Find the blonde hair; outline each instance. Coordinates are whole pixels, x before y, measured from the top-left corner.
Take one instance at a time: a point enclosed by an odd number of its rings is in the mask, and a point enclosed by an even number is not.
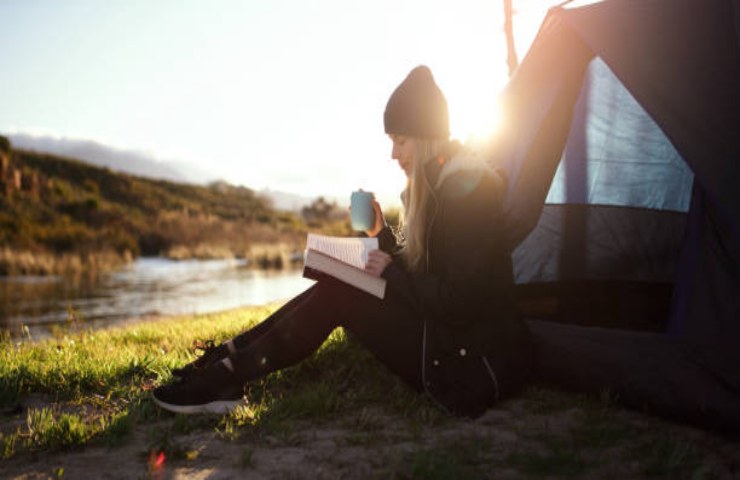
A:
[[[427,245],[427,223],[432,203],[429,198],[433,195],[434,186],[429,184],[425,171],[425,167],[429,161],[436,161],[444,151],[448,144],[448,140],[434,140],[414,138],[414,152],[411,176],[408,180],[406,189],[403,194],[404,212],[402,230],[405,241],[401,254],[404,259],[409,270],[417,272],[424,271]]]

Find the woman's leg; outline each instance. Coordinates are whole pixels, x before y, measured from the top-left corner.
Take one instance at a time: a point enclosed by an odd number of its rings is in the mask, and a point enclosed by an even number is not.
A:
[[[191,375],[196,371],[201,370],[214,363],[222,360],[231,354],[236,353],[239,349],[244,348],[256,339],[271,329],[274,324],[279,320],[306,301],[312,294],[315,285],[314,285],[291,300],[267,318],[253,327],[217,346],[213,345],[212,341],[208,341],[202,346],[198,346],[205,352],[201,356],[185,366],[180,368],[173,369],[173,375],[181,377],[186,377]]]
[[[419,319],[391,293],[382,301],[370,295],[342,284],[331,282],[320,282],[304,295],[303,299],[270,320],[269,325],[245,347],[225,358],[197,371],[180,382],[158,387],[153,393],[154,401],[163,408],[178,413],[222,413],[235,407],[242,401],[243,385],[249,381],[294,364],[307,357],[318,349],[334,328],[342,325],[355,334],[356,338],[393,371],[416,388],[421,388],[421,358],[422,328]]]
[[[337,326],[342,326],[354,334],[355,338],[391,370],[416,387],[420,387],[421,351],[421,323],[412,312],[391,293],[383,300],[337,282],[319,282],[308,293],[303,300],[273,319],[268,329],[230,357],[236,375],[240,381],[245,382],[261,377],[269,373],[295,364],[314,353]]]
[[[267,318],[253,327],[231,339],[236,350],[245,348],[256,339],[271,329],[277,321],[284,317],[311,297],[316,285],[314,285],[292,299],[273,313]]]
[[[387,291],[383,302],[348,287],[357,298],[349,298],[351,305],[356,305],[359,312],[343,316],[340,323],[362,346],[368,350],[393,373],[397,375],[416,390],[423,391],[422,372],[423,319],[392,291]],[[380,304],[375,312],[364,308],[363,302]]]

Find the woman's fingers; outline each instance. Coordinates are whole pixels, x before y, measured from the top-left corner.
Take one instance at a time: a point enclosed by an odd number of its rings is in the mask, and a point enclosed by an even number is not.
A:
[[[373,196],[371,203],[375,215],[374,223],[372,229],[365,232],[368,236],[373,237],[377,236],[384,227],[385,223],[381,207],[379,203]]]
[[[392,261],[392,257],[388,254],[380,250],[373,250],[368,253],[368,260],[364,269],[375,276],[380,276],[387,266]]]

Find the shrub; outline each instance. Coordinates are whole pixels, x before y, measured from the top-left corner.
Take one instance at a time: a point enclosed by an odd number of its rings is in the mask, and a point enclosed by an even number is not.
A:
[[[5,153],[10,153],[11,149],[11,143],[9,139],[7,137],[0,135],[0,151],[4,152]]]

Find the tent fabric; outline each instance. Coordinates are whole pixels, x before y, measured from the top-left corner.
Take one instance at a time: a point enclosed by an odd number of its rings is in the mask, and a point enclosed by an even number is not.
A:
[[[611,280],[657,282],[673,282],[677,274],[677,265],[682,246],[683,234],[686,227],[686,215],[679,212],[667,212],[637,208],[622,208],[611,206],[598,206],[553,204],[545,206],[537,227],[513,254],[514,273],[516,284],[578,280]]]
[[[693,173],[660,129],[621,84],[605,64],[597,58],[589,65],[573,114],[573,120],[562,158],[551,182],[544,207],[535,228],[514,253],[515,277],[517,284],[581,279],[672,282],[675,277],[686,219],[674,212],[687,212],[690,203]],[[613,206],[641,207],[620,209]]]
[[[740,241],[740,190],[734,185],[740,177],[740,90],[740,53],[734,29],[732,3],[728,0],[611,0],[575,9],[555,8],[550,11],[530,50],[504,92],[502,102],[513,131],[504,132],[496,150],[509,175],[511,187],[507,197],[508,231],[512,246],[518,245],[535,226],[565,145],[573,115],[575,100],[580,94],[587,65],[597,54],[665,134],[688,165],[719,210],[718,214]]]
[[[697,176],[700,183],[716,204],[740,241],[740,189],[735,185],[740,177],[740,54],[735,36],[733,3],[728,0],[621,0],[604,2],[580,8],[561,10],[558,14],[609,67],[666,134]]]
[[[581,327],[534,320],[528,320],[527,325],[531,333],[537,353],[535,364],[538,379],[570,390],[595,394],[610,393],[621,403],[629,407],[733,435],[740,434],[740,390],[712,374],[705,364],[705,352],[674,340],[665,335],[648,332],[639,332],[590,327]]]
[[[501,98],[502,108],[508,121],[493,149],[493,162],[501,165],[507,173],[509,185],[505,201],[507,237],[512,247],[518,245],[536,225],[569,133],[574,103],[578,97],[583,76],[593,54],[571,29],[564,28],[561,20],[556,16],[548,14],[530,50],[513,76]]]
[[[562,160],[557,170],[545,203],[574,203],[629,206],[663,210],[688,211],[693,180],[693,173],[662,131],[618,80],[602,60],[597,57],[590,64],[575,109],[573,122]]]
[[[683,338],[707,352],[706,362],[729,383],[740,386],[740,349],[737,344],[740,338],[740,242],[735,241],[733,234],[717,218],[717,212],[713,204],[700,186],[696,184],[688,220],[689,226],[681,262],[679,266],[682,281],[676,284],[668,333],[675,338]]]
[[[530,49],[501,96],[509,124],[496,143],[491,161],[505,168],[510,182],[505,201],[507,233],[513,253],[517,283],[581,280],[666,281],[674,285],[668,339],[695,351],[689,362],[719,382],[740,391],[740,350],[736,345],[740,337],[740,26],[740,0],[607,0],[583,7],[551,9]],[[614,355],[612,368],[619,369],[631,364],[626,356]],[[656,359],[656,372],[668,366],[663,364],[664,360]]]
[[[734,16],[735,30],[737,41],[738,48],[740,49],[740,0],[733,0],[732,7],[734,11]]]

